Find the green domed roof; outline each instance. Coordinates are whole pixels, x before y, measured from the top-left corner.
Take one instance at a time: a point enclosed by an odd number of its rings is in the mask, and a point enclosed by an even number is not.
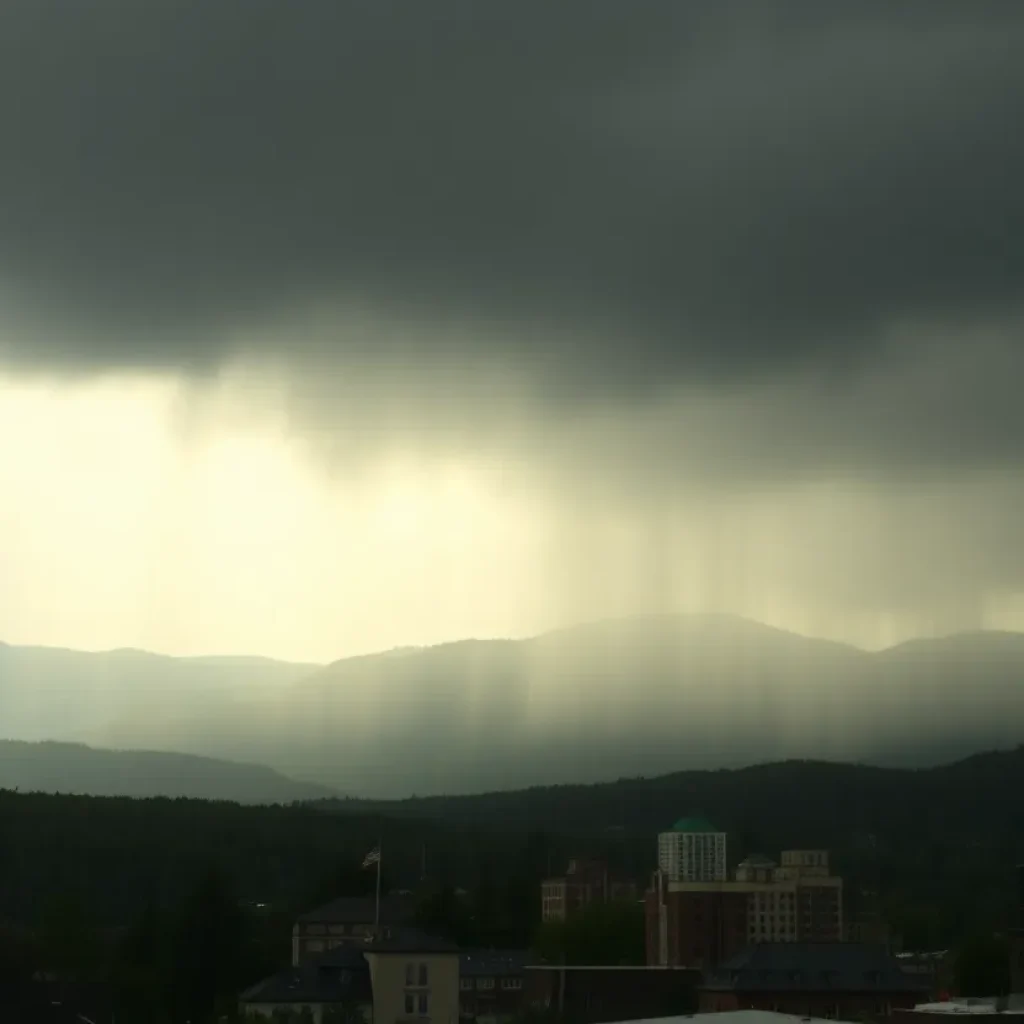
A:
[[[709,822],[706,818],[699,816],[680,818],[674,824],[670,830],[674,832],[695,833],[717,833],[719,830]]]

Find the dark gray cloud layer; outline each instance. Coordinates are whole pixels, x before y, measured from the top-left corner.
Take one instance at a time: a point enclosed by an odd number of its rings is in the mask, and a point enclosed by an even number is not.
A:
[[[729,374],[830,358],[841,368],[873,350],[893,322],[999,322],[1020,310],[1024,277],[1024,5],[1017,0],[812,3],[557,0],[390,2],[383,0],[195,0],[8,0],[0,8],[0,289],[6,302],[78,325],[77,333],[55,331],[22,358],[95,364],[216,362],[224,354],[219,326],[259,321],[317,302],[359,303],[412,313],[500,319],[518,341],[512,357],[580,368],[584,386],[622,388],[697,374]]]

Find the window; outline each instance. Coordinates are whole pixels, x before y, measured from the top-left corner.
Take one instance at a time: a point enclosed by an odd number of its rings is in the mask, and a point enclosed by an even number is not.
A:
[[[464,991],[473,990],[473,982],[471,978],[461,978],[460,981],[460,989]]]
[[[424,963],[419,964],[418,979],[418,985],[425,988],[428,984],[428,965]]]
[[[428,1014],[429,1006],[429,998],[427,994],[421,993],[418,997],[418,1009],[419,1015],[424,1016]]]
[[[405,982],[406,986],[413,986],[415,983],[415,964],[407,962],[405,970]]]
[[[477,984],[477,988],[483,990],[490,990],[494,988],[494,978],[479,978]]]
[[[415,997],[411,994],[407,993],[405,996],[404,1005],[405,1015],[412,1015],[415,1011]]]
[[[520,990],[522,987],[522,979],[515,977],[502,979],[501,987],[505,990]]]

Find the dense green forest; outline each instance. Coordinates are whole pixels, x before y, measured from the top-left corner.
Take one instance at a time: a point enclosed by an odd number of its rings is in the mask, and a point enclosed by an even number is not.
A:
[[[605,856],[614,871],[643,882],[654,865],[656,832],[684,812],[701,810],[730,833],[731,861],[753,851],[773,853],[786,846],[827,846],[848,883],[847,909],[855,914],[862,890],[877,891],[883,914],[908,948],[960,947],[1004,930],[1013,911],[1013,865],[1024,858],[1024,748],[1010,753],[983,755],[946,768],[909,772],[830,764],[787,763],[734,771],[692,773],[585,787],[558,787],[487,796],[369,805],[353,801],[312,806],[252,806],[191,800],[78,797],[0,791],[0,962],[7,977],[45,969],[113,982],[121,1021],[158,1020],[157,1006],[170,1007],[173,1019],[200,1020],[231,1005],[236,991],[288,960],[290,927],[296,913],[335,896],[373,892],[374,872],[359,869],[363,855],[382,841],[384,888],[409,888],[419,894],[421,922],[471,946],[526,947],[569,960],[635,961],[642,953],[641,918],[635,908],[612,908],[580,928],[540,929],[538,884],[573,855]]]

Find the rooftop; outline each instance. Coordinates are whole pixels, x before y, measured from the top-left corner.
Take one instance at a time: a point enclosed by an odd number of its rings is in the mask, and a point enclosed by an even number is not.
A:
[[[456,944],[446,939],[412,928],[397,928],[385,937],[373,939],[365,944],[363,951],[368,954],[377,953],[457,953],[458,949]]]
[[[919,1004],[909,1010],[901,1011],[905,1013],[959,1015],[976,1015],[991,1016],[995,1014],[1015,1016],[1024,1016],[1024,994],[1020,995],[1011,995],[1003,999],[996,997],[966,998]]]
[[[353,1002],[362,1003],[372,999],[369,971],[364,961],[362,969],[354,970],[347,968],[319,965],[309,965],[289,968],[262,980],[241,994],[240,1002],[251,1004],[317,1003],[341,1004]]]
[[[635,1021],[619,1022],[617,1024],[843,1024],[834,1020],[827,1021],[821,1018],[801,1017],[775,1012],[750,1009],[744,1010],[719,1012],[660,1018],[649,1018]]]
[[[526,951],[474,950],[460,953],[460,975],[464,977],[479,976],[502,976],[519,975],[524,972],[528,957]]]
[[[777,942],[760,943],[750,947],[723,963],[706,981],[704,988],[715,991],[739,991],[744,990],[775,991],[889,992],[926,992],[928,982],[905,972],[883,946],[848,942],[814,943]]]

